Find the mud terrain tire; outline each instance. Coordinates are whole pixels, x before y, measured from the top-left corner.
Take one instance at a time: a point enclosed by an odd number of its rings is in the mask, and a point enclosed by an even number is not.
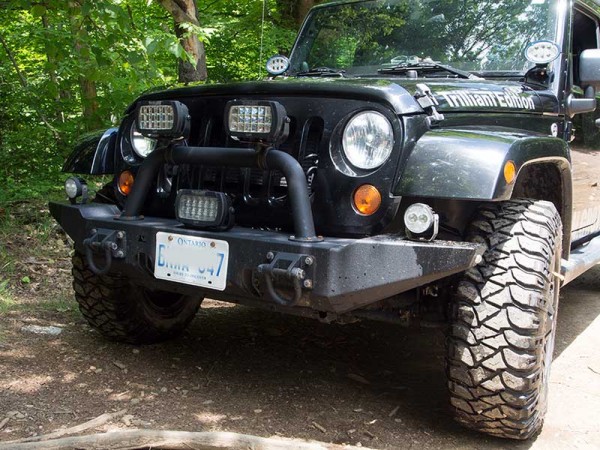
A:
[[[505,438],[528,439],[541,429],[547,407],[548,378],[554,344],[560,282],[562,227],[560,216],[552,203],[532,200],[514,200],[482,207],[469,229],[469,241],[485,244],[486,250],[480,264],[466,272],[458,286],[451,305],[451,325],[448,341],[447,368],[451,407],[456,420],[469,428]]]
[[[167,292],[153,291],[133,283],[117,275],[98,276],[90,270],[84,256],[76,252],[72,259],[73,286],[80,311],[90,325],[108,339],[135,344],[146,344],[160,342],[174,337],[182,332],[196,315],[202,299]]]

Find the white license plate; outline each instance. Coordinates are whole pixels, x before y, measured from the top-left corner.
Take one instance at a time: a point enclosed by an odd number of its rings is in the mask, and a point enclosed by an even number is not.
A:
[[[160,232],[156,236],[156,245],[154,274],[156,278],[222,291],[226,289],[229,248],[229,244],[225,241]]]

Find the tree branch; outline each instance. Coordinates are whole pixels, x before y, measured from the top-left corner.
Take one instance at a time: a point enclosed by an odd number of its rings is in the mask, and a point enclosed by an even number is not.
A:
[[[29,85],[27,80],[25,76],[21,71],[16,60],[7,43],[3,36],[0,33],[0,43],[4,49],[14,69],[18,76],[20,83],[24,90],[29,91]],[[61,141],[61,137],[59,132],[55,127],[51,125],[44,113],[40,110],[33,108],[39,116],[42,121],[48,128],[52,133],[56,141],[59,142]]]
[[[346,446],[326,443],[276,438],[265,438],[241,434],[222,432],[190,432],[151,430],[136,430],[134,431],[118,431],[92,435],[67,438],[43,442],[38,442],[7,444],[0,443],[0,450],[66,450],[75,448],[85,450],[131,450],[143,448],[160,448],[166,450],[220,450],[243,449],[288,450],[365,450],[365,447]]]
[[[170,12],[174,19],[178,23],[191,23],[199,27],[199,21],[195,18],[191,16],[185,11],[173,0],[157,0],[166,10]]]

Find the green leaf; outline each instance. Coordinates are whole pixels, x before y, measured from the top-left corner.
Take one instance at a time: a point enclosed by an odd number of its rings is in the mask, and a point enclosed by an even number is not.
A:
[[[21,282],[25,284],[29,284],[31,281],[31,280],[29,276],[24,276],[21,280]]]
[[[158,46],[159,42],[155,39],[150,37],[146,37],[144,41],[144,47],[145,47],[148,54],[153,54],[156,50]]]
[[[39,5],[39,4],[33,6],[30,11],[33,16],[36,17],[42,17],[45,13],[46,15],[46,7],[43,5]]]

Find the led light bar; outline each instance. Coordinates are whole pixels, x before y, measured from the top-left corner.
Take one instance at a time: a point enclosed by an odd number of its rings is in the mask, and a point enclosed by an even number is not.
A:
[[[289,120],[284,107],[280,103],[269,101],[251,101],[235,100],[227,103],[225,121],[230,134],[234,138],[252,141],[266,141],[272,143],[282,142],[287,136],[289,132]]]
[[[225,194],[220,192],[187,190],[180,190],[177,195],[175,206],[177,220],[184,224],[197,228],[225,229],[232,228],[234,216],[230,198]]]
[[[161,137],[175,139],[185,138],[189,134],[190,118],[187,106],[180,102],[176,101],[147,101],[138,104],[136,114],[136,127],[140,134],[147,137],[154,138],[159,138]]]

